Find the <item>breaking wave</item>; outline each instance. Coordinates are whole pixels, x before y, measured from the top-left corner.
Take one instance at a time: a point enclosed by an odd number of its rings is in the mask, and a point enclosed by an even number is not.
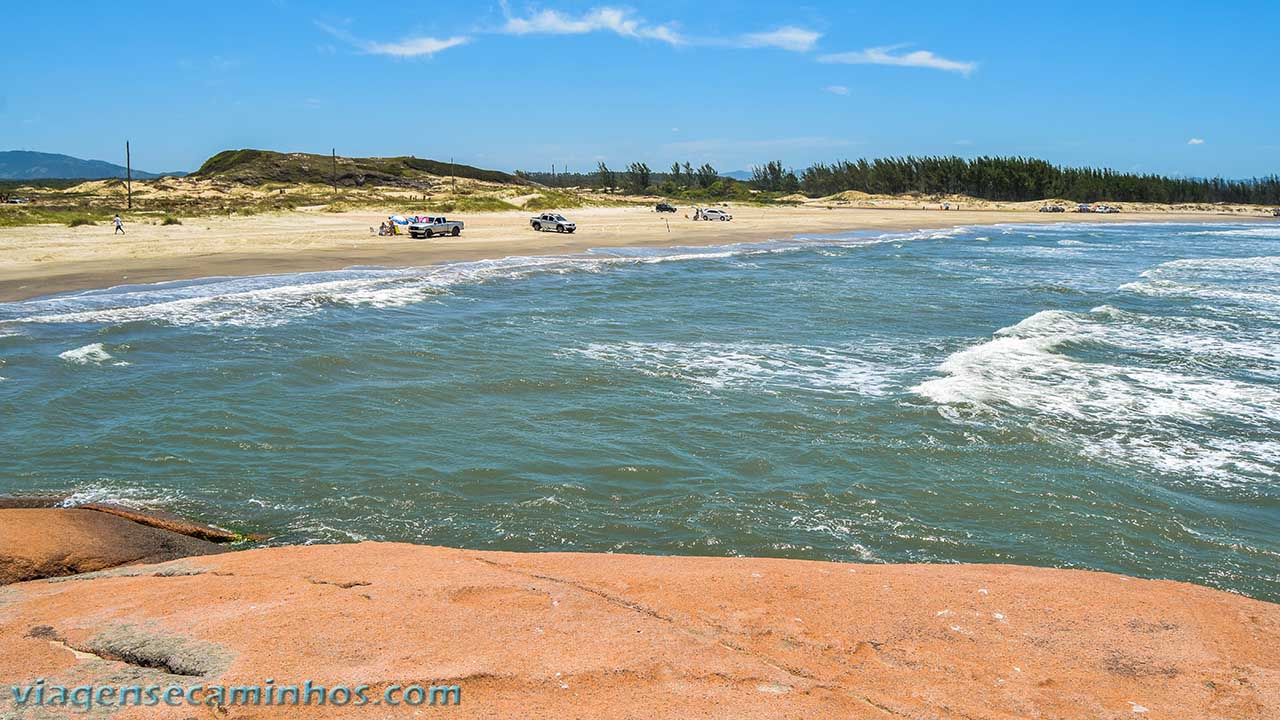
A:
[[[950,415],[967,421],[1024,422],[1039,434],[1092,458],[1205,477],[1228,483],[1280,477],[1280,389],[1273,381],[1280,378],[1280,329],[1271,323],[1257,323],[1256,307],[1280,302],[1277,290],[1280,257],[1180,260],[1161,264],[1143,273],[1145,280],[1121,286],[1121,293],[1227,300],[1239,307],[1197,308],[1201,315],[1156,315],[1104,305],[1085,313],[1046,309],[995,333],[993,339],[951,354],[936,370],[940,375],[912,387],[915,393],[948,408]]]

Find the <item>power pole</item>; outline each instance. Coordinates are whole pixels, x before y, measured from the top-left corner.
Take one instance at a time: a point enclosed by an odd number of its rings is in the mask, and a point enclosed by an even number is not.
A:
[[[331,148],[332,168],[331,178],[333,189],[333,194],[336,199],[337,188],[336,179],[336,148]]]
[[[129,141],[126,141],[126,159],[127,181],[127,205],[128,209],[132,209],[131,190],[131,154]]]
[[[453,192],[456,194],[456,177],[454,165],[454,159],[451,155],[450,160],[450,176],[452,188]]]

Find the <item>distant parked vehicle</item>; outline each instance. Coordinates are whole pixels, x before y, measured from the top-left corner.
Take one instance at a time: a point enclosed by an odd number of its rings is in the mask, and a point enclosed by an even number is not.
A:
[[[576,224],[568,220],[561,215],[556,213],[543,213],[530,219],[531,226],[534,230],[541,231],[550,231],[572,233],[576,230]]]
[[[1089,213],[1093,212],[1093,207],[1086,203],[1082,203],[1077,206],[1077,212],[1082,213]]]
[[[669,203],[663,202],[659,202],[655,207],[656,212],[662,213],[666,212],[669,213],[673,213],[677,212],[677,208]]]
[[[718,221],[728,221],[732,220],[732,215],[725,211],[719,209],[710,208],[706,209],[696,209],[693,218],[695,220]]]
[[[1093,212],[1097,213],[1108,214],[1112,214],[1120,212],[1119,208],[1111,206],[1104,205],[1094,206]]]
[[[1280,208],[1276,208],[1272,210],[1272,215],[1276,217],[1280,217]]]
[[[1038,212],[1053,213],[1059,213],[1066,212],[1066,208],[1058,205],[1045,205],[1040,208]]]
[[[430,238],[437,235],[444,235],[459,236],[464,226],[463,221],[451,221],[442,216],[440,217],[427,217],[418,222],[409,223],[408,229],[410,236],[414,238]]]
[[[11,197],[5,200],[6,204],[28,204],[29,201],[25,198],[17,197]]]

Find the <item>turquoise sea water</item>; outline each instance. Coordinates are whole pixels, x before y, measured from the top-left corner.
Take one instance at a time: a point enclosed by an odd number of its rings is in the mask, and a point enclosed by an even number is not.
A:
[[[399,540],[481,548],[771,556],[843,560],[1008,562],[1097,569],[1198,582],[1272,600],[1280,599],[1280,225],[1083,225],[1061,224],[841,236],[718,248],[600,251],[581,256],[196,281],[117,288],[0,305],[0,493],[57,492],[163,508],[288,542]]]

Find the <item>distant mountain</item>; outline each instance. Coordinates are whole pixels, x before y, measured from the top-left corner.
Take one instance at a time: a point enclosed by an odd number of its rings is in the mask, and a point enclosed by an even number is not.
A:
[[[0,151],[0,180],[81,179],[125,178],[126,167],[99,160],[86,160],[60,154],[16,150],[12,151]],[[134,168],[131,175],[136,179],[156,178],[163,175],[180,176],[187,173],[150,173]]]
[[[723,172],[719,173],[720,176],[727,177],[742,181],[746,181],[752,179],[752,172],[745,170],[734,170],[736,171]]]

